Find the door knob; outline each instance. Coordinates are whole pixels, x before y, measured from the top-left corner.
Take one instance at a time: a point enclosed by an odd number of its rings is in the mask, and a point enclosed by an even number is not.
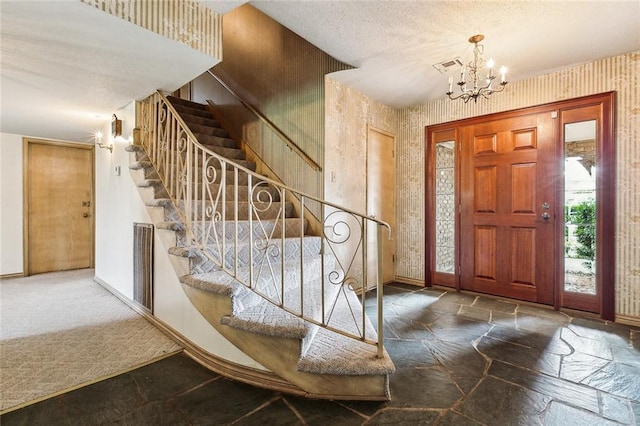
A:
[[[85,218],[89,217],[89,213],[84,213],[83,216]]]
[[[545,212],[541,214],[541,218],[544,220],[548,220],[550,217],[549,213]]]

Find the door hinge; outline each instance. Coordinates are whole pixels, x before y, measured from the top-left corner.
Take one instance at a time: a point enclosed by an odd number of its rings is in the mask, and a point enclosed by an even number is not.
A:
[[[395,263],[395,254],[393,254],[392,257],[392,263]]]

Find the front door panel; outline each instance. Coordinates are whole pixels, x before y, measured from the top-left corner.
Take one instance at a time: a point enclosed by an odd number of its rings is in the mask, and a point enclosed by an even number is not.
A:
[[[460,245],[461,289],[544,303],[553,303],[554,254],[555,250],[554,225],[556,210],[554,205],[554,135],[551,114],[547,112],[497,120],[461,128],[460,139],[462,150],[460,213]]]

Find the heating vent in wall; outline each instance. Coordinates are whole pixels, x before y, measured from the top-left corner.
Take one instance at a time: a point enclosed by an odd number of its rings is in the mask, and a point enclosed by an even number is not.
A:
[[[153,237],[154,231],[153,224],[137,223],[133,223],[133,263],[134,301],[153,312]]]

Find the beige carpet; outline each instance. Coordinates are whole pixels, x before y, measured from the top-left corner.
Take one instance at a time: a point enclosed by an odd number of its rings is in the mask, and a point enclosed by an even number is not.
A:
[[[23,278],[0,280],[0,412],[5,410],[132,369],[182,349],[142,317],[106,290],[93,281],[94,270],[79,270],[39,275]]]

